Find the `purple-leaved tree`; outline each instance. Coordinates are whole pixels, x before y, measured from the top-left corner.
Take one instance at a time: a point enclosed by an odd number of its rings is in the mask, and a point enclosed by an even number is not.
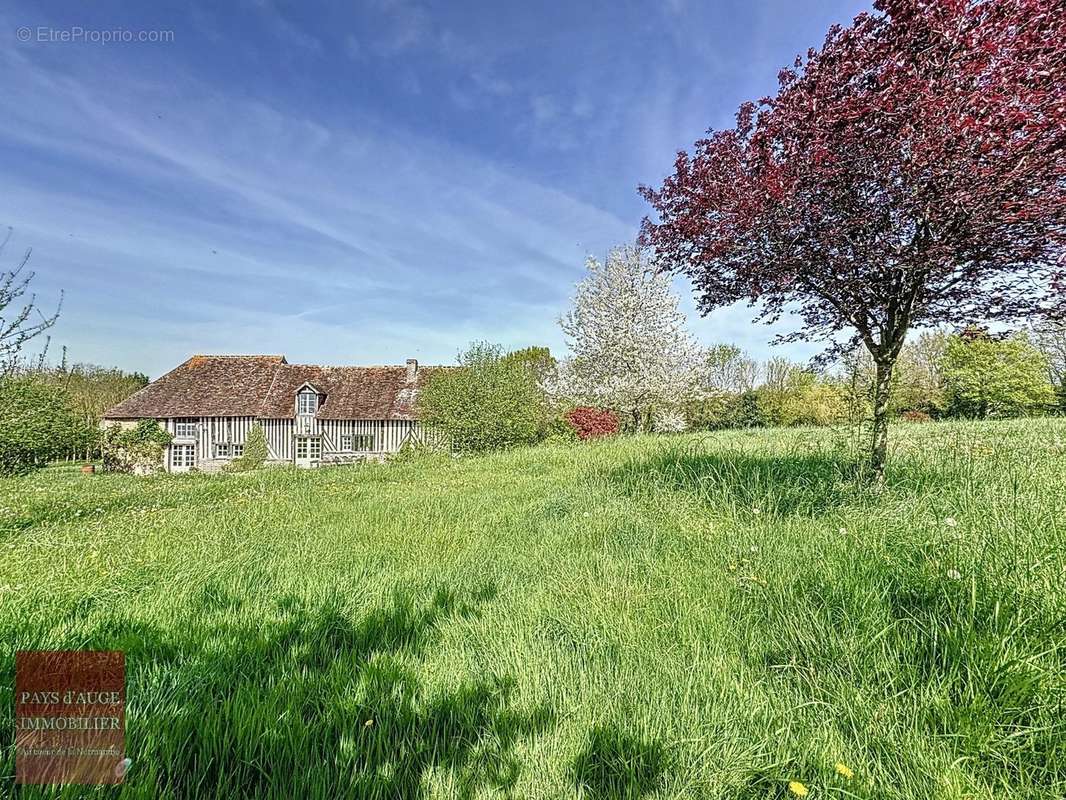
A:
[[[860,14],[849,27],[833,26],[822,46],[780,73],[778,94],[740,107],[735,129],[708,133],[691,154],[678,153],[674,171],[658,189],[640,187],[659,219],[644,221],[641,240],[655,248],[660,267],[688,275],[695,284],[703,313],[743,299],[760,306],[761,319],[775,321],[792,308],[803,318],[803,328],[781,339],[830,341],[825,358],[864,344],[876,364],[871,470],[882,476],[887,446],[888,403],[892,370],[909,329],[936,324],[1063,317],[1066,313],[1066,263],[1063,256],[1066,218],[1066,17],[1060,0],[878,0],[875,13]]]

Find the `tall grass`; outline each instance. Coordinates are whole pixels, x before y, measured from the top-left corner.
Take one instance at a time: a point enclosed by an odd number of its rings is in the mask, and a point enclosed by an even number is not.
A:
[[[621,439],[577,447],[542,447],[477,458],[215,476],[85,476],[65,468],[0,482],[0,686],[10,691],[16,649],[118,648],[127,651],[129,772],[122,797],[788,798],[788,781],[802,782],[816,798],[1058,798],[1066,795],[1066,423],[1040,421],[900,426],[885,485],[873,488],[855,478],[860,458],[849,439],[829,431],[803,429]],[[0,712],[5,746],[13,739],[10,697]],[[3,789],[13,792],[13,752],[3,753]],[[65,796],[114,796],[115,790],[71,788]]]

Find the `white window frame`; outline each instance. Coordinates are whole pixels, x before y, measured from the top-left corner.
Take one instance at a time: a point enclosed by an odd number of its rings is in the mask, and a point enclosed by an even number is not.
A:
[[[217,442],[215,445],[215,459],[225,459],[238,458],[243,455],[243,444],[224,442]]]
[[[318,394],[310,390],[306,389],[300,391],[297,395],[297,413],[300,415],[314,415],[318,409]],[[305,404],[308,399],[310,401]]]
[[[340,435],[340,450],[343,452],[353,452],[353,439],[352,435]]]
[[[196,434],[196,428],[197,422],[193,419],[180,419],[175,421],[174,430],[174,434],[175,438],[195,438]]]
[[[171,469],[182,468],[190,468],[195,466],[195,445],[189,444],[171,444],[170,461]]]
[[[310,437],[307,439],[308,443],[308,457],[312,460],[321,459],[321,448],[322,442],[321,437]]]

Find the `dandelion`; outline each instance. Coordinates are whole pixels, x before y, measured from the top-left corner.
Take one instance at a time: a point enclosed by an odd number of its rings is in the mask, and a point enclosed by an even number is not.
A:
[[[374,720],[372,719],[367,719],[364,724],[364,728],[369,728],[373,726],[374,724]]]
[[[850,781],[854,777],[854,773],[847,765],[842,762],[837,762],[835,765],[835,772]]]
[[[809,795],[809,790],[804,784],[798,781],[789,781],[788,786],[789,791],[794,795],[800,797],[805,797]]]
[[[944,521],[944,525],[947,527],[952,528],[956,527],[958,523],[953,517],[947,517]]]

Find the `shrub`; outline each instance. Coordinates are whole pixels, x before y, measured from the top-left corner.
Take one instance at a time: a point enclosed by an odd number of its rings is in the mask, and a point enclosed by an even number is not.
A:
[[[690,428],[696,430],[715,430],[760,427],[766,424],[760,404],[759,393],[755,389],[739,393],[716,393],[686,404],[684,414]]]
[[[585,440],[607,436],[616,435],[619,429],[619,420],[617,415],[613,410],[588,407],[576,407],[566,414],[566,418],[581,440]]]
[[[764,386],[759,391],[759,403],[769,424],[782,426],[827,425],[845,420],[848,416],[848,406],[844,389],[824,380],[818,375],[808,370],[791,367],[778,384]]]
[[[538,385],[537,376],[524,359],[506,357],[499,346],[476,342],[461,356],[459,368],[439,370],[433,373],[420,393],[419,406],[423,421],[430,430],[435,430],[445,437],[453,449],[460,452],[481,452],[537,442],[545,435],[548,421],[546,400]]]
[[[28,472],[52,460],[83,449],[93,442],[96,432],[84,424],[70,408],[66,393],[57,386],[50,385],[33,376],[0,378],[0,473],[11,474]]]
[[[120,425],[111,425],[105,431],[102,439],[101,448],[105,470],[140,474],[162,470],[163,453],[173,437],[154,420],[150,419],[138,420],[134,428],[124,430]]]
[[[227,472],[241,472],[253,470],[262,467],[268,456],[268,450],[264,431],[261,424],[255,423],[249,430],[244,446],[243,454],[226,465],[223,469]]]
[[[961,335],[951,337],[947,343],[943,363],[948,410],[950,415],[971,418],[1007,417],[1046,413],[1055,405],[1055,395],[1047,376],[1047,359],[1023,334],[1000,339],[980,330],[967,330]]]
[[[930,422],[932,418],[928,413],[918,410],[913,409],[904,412],[901,416],[903,420],[907,422],[920,423]]]
[[[551,418],[548,423],[546,431],[545,441],[555,444],[571,444],[580,441],[577,431],[565,414]]]
[[[662,409],[655,413],[653,421],[653,431],[660,433],[680,433],[688,430],[688,424],[685,416],[680,410],[674,409]]]

